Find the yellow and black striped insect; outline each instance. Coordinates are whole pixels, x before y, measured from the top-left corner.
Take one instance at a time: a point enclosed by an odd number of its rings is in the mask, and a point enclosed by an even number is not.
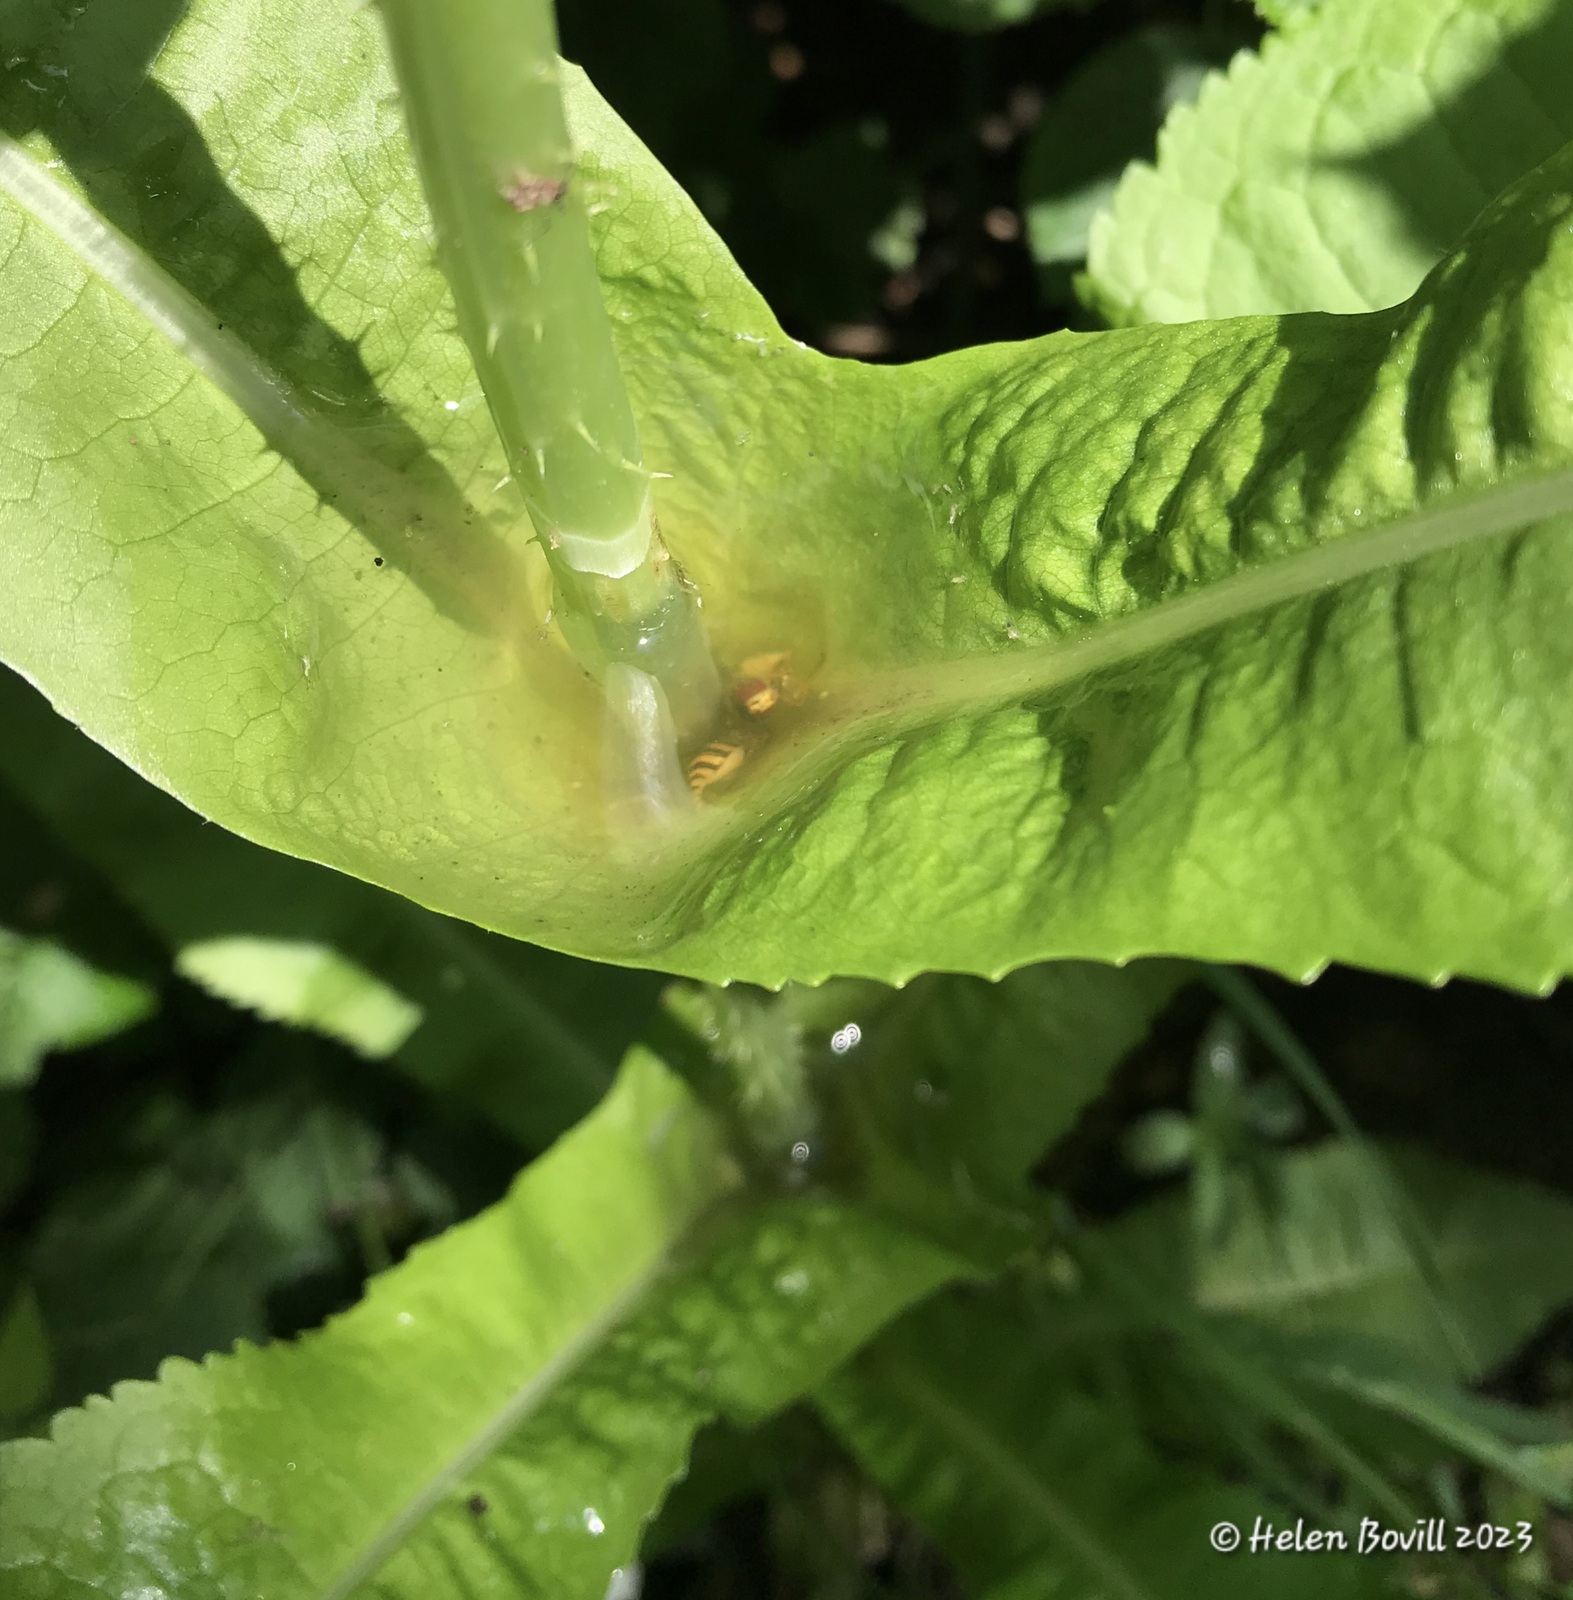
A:
[[[691,791],[696,797],[713,785],[724,781],[735,775],[744,763],[745,753],[742,746],[718,739],[708,745],[688,762],[687,779]]]

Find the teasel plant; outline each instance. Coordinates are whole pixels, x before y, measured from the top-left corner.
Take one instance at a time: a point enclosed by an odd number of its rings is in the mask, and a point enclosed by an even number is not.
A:
[[[561,65],[552,0],[380,0],[407,125],[458,319],[516,484],[555,581],[554,615],[568,643],[606,692],[608,790],[648,815],[669,817],[691,805],[678,751],[702,743],[720,705],[720,683],[702,625],[700,596],[665,546],[655,515],[651,486],[601,291],[561,93]]]

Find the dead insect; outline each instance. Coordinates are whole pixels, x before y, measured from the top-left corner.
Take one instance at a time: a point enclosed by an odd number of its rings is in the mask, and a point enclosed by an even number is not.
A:
[[[740,676],[732,691],[734,701],[750,716],[762,716],[774,709],[788,692],[791,680],[789,670],[791,651],[759,653],[740,662]]]
[[[765,680],[752,678],[742,680],[733,686],[733,697],[737,704],[751,716],[763,716],[774,708],[780,699],[780,691],[777,686]]]
[[[500,194],[515,210],[524,213],[561,201],[566,194],[568,185],[566,180],[540,176],[519,169],[500,186]]]
[[[694,757],[687,766],[687,778],[690,789],[696,797],[712,785],[730,778],[742,767],[746,754],[741,746],[716,740]]]

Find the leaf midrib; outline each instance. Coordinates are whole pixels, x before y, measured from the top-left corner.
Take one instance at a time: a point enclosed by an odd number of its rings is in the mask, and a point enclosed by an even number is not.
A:
[[[674,1243],[521,1385],[462,1449],[449,1458],[317,1595],[316,1600],[346,1600],[396,1555],[422,1522],[476,1466],[487,1460],[511,1434],[523,1425],[567,1378],[639,1309],[670,1268]]]
[[[985,657],[950,659],[868,676],[843,687],[828,685],[817,701],[812,722],[773,753],[758,789],[758,809],[765,810],[846,762],[848,745],[867,747],[957,718],[987,714],[1164,650],[1254,614],[1486,538],[1513,532],[1573,511],[1573,467],[1461,493],[1360,534],[1350,534],[1247,569],[1065,639]]]
[[[1156,1594],[1133,1575],[1120,1558],[1071,1506],[1058,1497],[1024,1459],[964,1408],[949,1399],[924,1372],[905,1360],[887,1369],[887,1385],[948,1438],[958,1453],[970,1458],[1008,1494],[1031,1511],[1050,1532],[1064,1543],[1117,1600],[1157,1600]]]
[[[1573,510],[1573,466],[1459,493],[1368,530],[1344,535],[1243,570],[1062,640],[983,657],[942,660],[821,687],[811,718],[761,756],[745,804],[711,813],[708,831],[744,829],[847,761],[848,753],[958,717],[987,713],[1123,665],[1261,611],[1485,538],[1517,530]],[[349,435],[304,407],[277,373],[86,202],[47,173],[16,141],[0,132],[0,188],[121,296],[252,420],[276,451],[312,481],[333,483],[341,507],[357,506],[368,519],[402,526],[432,508],[416,483],[369,457]]]
[[[1276,1285],[1239,1284],[1208,1293],[1206,1303],[1209,1310],[1264,1314],[1295,1309],[1317,1300],[1385,1292],[1423,1275],[1410,1255],[1396,1253],[1403,1249],[1401,1242],[1390,1237],[1383,1244],[1395,1253],[1384,1260],[1352,1261],[1345,1266],[1334,1265],[1311,1272],[1297,1272],[1291,1279]],[[1450,1241],[1445,1238],[1435,1246],[1436,1265],[1444,1278],[1456,1280],[1499,1269],[1519,1253],[1529,1262],[1536,1257],[1529,1247],[1505,1251],[1486,1238]]]
[[[395,534],[417,525],[452,532],[455,543],[463,542],[445,497],[374,456],[354,434],[319,414],[286,379],[161,267],[142,246],[121,232],[84,199],[54,177],[18,141],[0,131],[0,192],[55,238],[89,271],[116,293],[253,423],[271,448],[344,515]]]

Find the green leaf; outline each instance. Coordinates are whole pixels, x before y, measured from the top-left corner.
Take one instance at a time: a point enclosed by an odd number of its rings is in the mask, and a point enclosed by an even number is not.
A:
[[[234,937],[188,944],[177,954],[176,969],[214,994],[271,1020],[321,1031],[372,1058],[386,1057],[397,1051],[422,1022],[421,1009],[332,949],[308,942]]]
[[[1161,1461],[1117,1406],[1066,1381],[1053,1353],[1040,1345],[1045,1318],[1028,1293],[1009,1288],[955,1291],[907,1316],[818,1393],[820,1409],[867,1469],[933,1535],[977,1600],[1052,1596],[1056,1600],[1150,1600],[1202,1594],[1219,1597],[1372,1595],[1387,1592],[1380,1563],[1322,1551],[1314,1559],[1270,1553],[1219,1555],[1208,1546],[1209,1529],[1227,1520],[1249,1537],[1259,1517],[1281,1530],[1295,1521],[1257,1492]]]
[[[1151,158],[1159,128],[1174,107],[1194,101],[1210,68],[1223,65],[1243,39],[1239,36],[1190,27],[1156,24],[1119,37],[1090,57],[1051,98],[1025,149],[1021,177],[1022,204],[1029,250],[1040,267],[1079,263],[1087,255],[1088,231],[1094,217],[1109,206],[1123,170],[1133,159]]]
[[[1144,1039],[1152,1020],[1192,972],[1181,963],[1150,961],[1119,968],[1067,961],[1022,969],[995,983],[950,975],[926,975],[903,990],[844,1058],[850,1090],[882,1143],[937,1178],[953,1196],[962,1188],[1007,1204],[1024,1196],[1026,1172],[1053,1142],[1070,1130],[1083,1107],[1100,1091],[1117,1062]]]
[[[59,1404],[72,1403],[123,1378],[152,1376],[165,1355],[199,1357],[243,1339],[261,1340],[268,1332],[267,1297],[283,1284],[337,1266],[341,1256],[334,1230],[373,1211],[383,1177],[383,1142],[366,1123],[331,1103],[313,1103],[285,1092],[197,1116],[172,1101],[155,1101],[129,1130],[128,1157],[66,1187],[43,1216],[30,1243],[31,1274],[56,1348]]]
[[[1089,264],[1093,298],[1111,322],[1179,321],[1264,312],[1353,312],[1393,305],[1410,296],[1488,202],[1573,138],[1573,113],[1561,88],[1573,53],[1573,14],[1556,0],[1327,0],[1319,5],[1270,7],[1297,24],[1284,37],[1269,36],[1259,55],[1241,55],[1193,108],[1175,112],[1162,135],[1156,167],[1133,167],[1120,186],[1112,210],[1093,227]]]
[[[1299,1508],[1332,1516],[1331,1505],[1376,1486],[1395,1509],[1405,1502],[1397,1484],[1411,1485],[1417,1507],[1433,1500],[1438,1468],[1464,1458],[1501,1473],[1557,1505],[1568,1499],[1569,1437],[1565,1425],[1549,1416],[1483,1398],[1443,1379],[1381,1337],[1340,1333],[1298,1333],[1229,1316],[1189,1314],[1149,1273],[1130,1297],[1097,1280],[1065,1275],[1050,1265],[1036,1286],[1032,1338],[1037,1360],[1057,1377],[1114,1408],[1159,1449],[1208,1466],[1230,1480],[1245,1476]],[[1285,1451],[1285,1423],[1301,1435],[1301,1450]],[[1330,1502],[1326,1473],[1331,1466],[1343,1482]]]
[[[87,1593],[121,1595],[151,1583],[175,1600],[261,1592],[273,1597],[428,1596],[441,1591],[528,1592],[601,1600],[612,1571],[634,1557],[641,1528],[682,1464],[693,1429],[716,1414],[754,1420],[818,1383],[881,1323],[959,1270],[954,1259],[824,1195],[745,1203],[715,1122],[655,1057],[636,1051],[598,1111],[520,1177],[508,1199],[377,1277],[361,1305],[296,1343],[163,1367],[157,1385],[132,1383],[55,1421],[52,1441],[22,1441],[0,1449],[0,1579],[22,1600]]]
[[[1183,1208],[1169,1197],[1118,1223],[1110,1236],[1135,1258],[1171,1280],[1189,1264],[1195,1304],[1207,1311],[1239,1315],[1293,1332],[1347,1332],[1387,1341],[1434,1374],[1456,1373],[1457,1359],[1432,1310],[1413,1253],[1362,1153],[1336,1139],[1277,1155],[1271,1201],[1242,1174],[1235,1174],[1226,1200],[1227,1229],[1218,1237],[1189,1240]],[[1464,1166],[1404,1146],[1384,1152],[1431,1242],[1441,1287],[1468,1340],[1475,1365],[1460,1375],[1473,1379],[1507,1357],[1573,1294],[1573,1202],[1536,1185]]]
[[[1283,1354],[1295,1365],[1297,1377],[1323,1398],[1338,1394],[1404,1422],[1442,1447],[1497,1472],[1555,1504],[1565,1506],[1573,1499],[1573,1439],[1564,1425],[1541,1413],[1526,1411],[1440,1383],[1399,1354],[1371,1340],[1343,1338],[1288,1342]]]
[[[32,1082],[45,1055],[54,1050],[71,1050],[98,1043],[146,1019],[157,1009],[157,997],[150,989],[131,979],[98,971],[53,942],[30,939],[0,927],[0,1090],[24,1087]]]
[[[900,370],[829,361],[785,339],[696,212],[577,75],[569,94],[607,298],[671,546],[704,592],[713,644],[730,670],[757,652],[787,650],[801,702],[760,726],[736,784],[670,830],[629,831],[603,787],[600,701],[546,625],[547,598],[436,271],[372,16],[344,0],[198,0],[170,32],[141,5],[110,10],[18,53],[60,89],[42,99],[13,76],[7,116],[29,144],[4,150],[0,233],[15,331],[0,380],[20,408],[0,451],[10,604],[0,623],[0,651],[98,739],[226,827],[518,937],[702,976],[777,981],[846,972],[902,980],[923,967],[996,973],[1038,958],[1172,951],[1308,973],[1333,958],[1431,977],[1459,970],[1526,987],[1553,982],[1573,956],[1569,774],[1566,512],[1573,506],[1566,404],[1569,157],[1557,157],[1493,209],[1410,303],[1380,317],[1145,328],[970,351]],[[428,996],[343,942],[312,932],[428,1008]],[[122,107],[109,125],[87,114],[100,93]]]
[[[0,672],[0,774],[75,850],[75,859],[57,849],[44,878],[29,873],[19,886],[19,903],[40,892],[66,898],[68,913],[92,886],[75,887],[85,860],[105,875],[172,950],[237,934],[334,948],[420,1007],[427,1021],[399,1049],[396,1064],[427,1086],[464,1097],[530,1148],[542,1147],[593,1106],[611,1080],[616,1063],[652,1012],[661,980],[578,962],[484,933],[334,873],[256,847],[213,827],[145,782],[67,724],[12,675]],[[94,898],[88,921],[68,916],[73,942],[103,934],[107,910]],[[6,807],[12,828],[39,833],[37,817],[16,806]],[[109,952],[147,955],[128,935]],[[28,848],[40,855],[48,841],[32,839]]]
[[[1122,968],[1070,962],[1024,968],[996,982],[946,974],[926,974],[898,992],[869,982],[835,980],[815,989],[791,987],[774,997],[743,990],[673,986],[663,1003],[690,1037],[662,1039],[670,1056],[728,1117],[768,1182],[801,1183],[811,1173],[825,1171],[866,1204],[992,1269],[1019,1251],[1038,1226],[1039,1200],[1026,1180],[1027,1170],[1062,1135],[1194,969],[1180,963],[1147,960]]]

